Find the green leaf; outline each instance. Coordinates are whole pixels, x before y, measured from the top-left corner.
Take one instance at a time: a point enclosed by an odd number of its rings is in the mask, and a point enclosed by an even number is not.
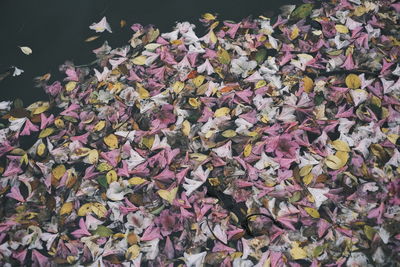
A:
[[[23,108],[23,101],[19,98],[18,98],[14,100],[13,105],[14,103],[14,108]]]
[[[316,106],[317,104],[317,106],[321,104],[324,100],[324,97],[322,92],[318,93],[314,98],[314,102]]]
[[[70,116],[63,116],[64,119],[71,122],[75,123],[79,121],[75,118]]]
[[[106,189],[108,188],[108,185],[107,180],[105,175],[100,176],[97,180],[98,182],[98,183]]]
[[[95,235],[99,235],[101,237],[108,237],[112,235],[113,233],[113,231],[107,227],[102,225],[99,225],[93,233]]]
[[[222,48],[217,51],[217,55],[219,60],[222,64],[229,64],[231,60],[229,53],[224,49],[223,50]]]
[[[259,65],[260,64],[263,63],[266,57],[267,53],[268,52],[264,49],[260,49],[262,50],[258,50],[256,54],[255,59]]]
[[[317,246],[313,251],[313,255],[315,258],[319,256],[324,250],[324,246]]]
[[[309,16],[311,13],[314,5],[310,3],[301,5],[298,7],[291,13],[290,18],[293,19],[303,19]]]
[[[295,191],[297,192],[294,192],[292,196],[289,198],[289,202],[293,203],[299,201],[301,198],[301,193],[299,191]]]
[[[150,212],[151,214],[156,215],[160,214],[163,209],[164,211],[165,205],[164,204],[154,210]]]
[[[42,130],[39,135],[39,138],[44,138],[49,136],[54,133],[55,129],[54,131],[54,128],[46,128]]]
[[[376,231],[375,229],[370,226],[366,225],[364,227],[364,232],[366,236],[369,240],[372,240]]]

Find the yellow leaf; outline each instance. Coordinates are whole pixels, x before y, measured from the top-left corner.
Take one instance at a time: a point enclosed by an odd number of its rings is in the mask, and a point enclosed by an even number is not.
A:
[[[100,131],[105,127],[106,123],[103,119],[102,121],[100,121],[97,123],[96,124],[94,127],[94,131]]]
[[[213,135],[215,132],[215,130],[211,130],[209,131],[205,134],[205,138],[209,139],[212,135],[213,137]]]
[[[303,177],[309,174],[311,171],[313,167],[313,165],[306,165],[304,166],[300,169],[299,174],[302,178]]]
[[[147,44],[145,47],[145,49],[149,51],[153,51],[157,49],[157,48],[161,46],[161,44],[155,43],[149,43],[151,44]]]
[[[202,162],[203,161],[207,159],[208,157],[209,156],[199,153],[192,153],[194,154],[190,154],[190,158],[194,159],[194,160]]]
[[[67,91],[69,92],[75,89],[77,83],[73,81],[68,82],[65,86],[66,90]]]
[[[90,151],[87,157],[88,157],[88,160],[90,164],[96,164],[98,162],[99,154],[97,150],[95,149],[91,150]]]
[[[102,172],[111,170],[113,167],[107,163],[105,162],[101,162],[103,163],[100,163],[97,167],[98,170]]]
[[[248,132],[247,135],[251,137],[255,137],[259,134],[255,131],[250,131],[252,132]]]
[[[195,98],[190,98],[189,100],[189,104],[194,107],[197,108],[201,105],[201,102]]]
[[[209,34],[210,40],[214,45],[217,41],[217,38],[214,32],[215,31],[210,31]]]
[[[90,42],[95,40],[99,38],[101,36],[98,35],[96,36],[92,36],[85,39],[85,42]]]
[[[144,65],[146,62],[147,57],[142,55],[140,56],[139,56],[133,59],[132,62],[133,64],[138,65]]]
[[[153,145],[155,139],[154,135],[150,135],[152,136],[146,136],[142,137],[142,144],[148,148],[149,149],[151,149]]]
[[[46,145],[42,143],[40,143],[37,148],[37,152],[36,150],[37,155],[41,157],[42,156],[45,154],[46,150]]]
[[[85,216],[90,212],[92,211],[92,203],[87,203],[83,205],[79,208],[77,215],[80,216]]]
[[[58,119],[55,120],[54,123],[57,128],[64,128],[65,126],[64,121],[58,118]]]
[[[166,199],[171,205],[175,198],[178,190],[178,186],[170,191],[161,189],[156,192],[160,195],[161,199],[162,197],[165,201]]]
[[[202,15],[203,19],[208,20],[214,20],[217,18],[215,16],[209,13],[206,13]]]
[[[243,253],[241,252],[233,252],[230,256],[229,255],[230,259],[234,260],[243,256]]]
[[[191,128],[190,122],[186,120],[182,123],[182,131],[184,135],[189,136]]]
[[[173,40],[169,42],[173,45],[174,45],[178,46],[184,43],[183,42],[181,39],[176,39],[178,40]]]
[[[20,148],[15,148],[9,152],[11,153],[9,154],[15,155],[22,156],[26,154],[25,150],[24,150]]]
[[[293,246],[291,250],[290,249],[290,253],[293,259],[296,260],[303,259],[307,257],[307,254],[305,250],[299,247],[299,246],[298,242],[293,242]]]
[[[299,33],[299,28],[295,25],[293,29],[292,30],[291,34],[290,35],[290,39],[293,40],[298,37]]]
[[[220,117],[228,115],[230,111],[230,109],[226,107],[222,107],[222,108],[217,109],[214,114],[215,117]]]
[[[179,94],[183,89],[185,85],[184,83],[180,81],[176,81],[173,85],[172,88],[175,93]]]
[[[35,115],[40,114],[48,110],[50,106],[49,102],[43,102],[42,105],[41,105],[35,109],[33,110],[32,114]]]
[[[115,134],[111,134],[103,138],[105,144],[110,148],[113,149],[118,148],[118,140],[117,136],[113,135]]]
[[[264,123],[268,123],[269,119],[269,117],[265,114],[263,114],[261,118],[261,121]]]
[[[337,150],[339,151],[350,152],[350,148],[348,144],[344,141],[338,139],[332,142],[332,146]]]
[[[382,106],[382,102],[380,98],[374,95],[370,98],[371,103],[378,107],[381,107]]]
[[[60,210],[60,215],[69,214],[72,212],[73,206],[73,202],[67,202],[63,204]]]
[[[139,84],[137,88],[137,92],[138,92],[141,99],[146,99],[150,97],[150,93],[141,85]]]
[[[335,156],[339,158],[341,161],[341,166],[340,168],[346,165],[347,162],[349,158],[349,153],[344,151],[339,151],[335,153]]]
[[[138,185],[142,184],[148,180],[146,180],[140,177],[132,177],[134,178],[130,178],[128,181],[130,185]]]
[[[32,54],[32,50],[31,48],[26,46],[23,46],[18,48],[22,49],[21,50],[25,55],[29,55]]]
[[[396,134],[388,134],[387,137],[388,140],[394,144],[396,144],[397,140],[400,136],[400,135]]]
[[[339,25],[335,25],[336,31],[340,33],[345,34],[349,33],[349,29],[344,25],[337,24]]]
[[[42,130],[39,135],[39,138],[43,138],[47,137],[53,133],[54,132],[54,128],[46,128]]]
[[[272,256],[268,257],[266,261],[265,260],[262,266],[263,267],[270,267],[271,265],[271,257]]]
[[[360,16],[364,15],[367,11],[365,6],[359,6],[357,7],[356,7],[354,11],[354,15],[359,16]]]
[[[96,203],[92,203],[91,209],[94,214],[101,218],[105,217],[107,213],[107,210],[105,206],[100,203],[94,202]]]
[[[306,75],[303,79],[303,90],[307,93],[308,93],[312,92],[314,85],[314,83],[312,79],[307,76]]]
[[[205,78],[203,75],[199,75],[192,80],[195,86],[198,87],[204,82]]]
[[[243,157],[248,157],[251,153],[252,149],[252,145],[251,144],[247,144],[244,149],[243,155],[245,156]]]
[[[350,74],[346,77],[345,82],[347,87],[351,89],[356,89],[361,87],[361,81],[359,77],[355,74]]]
[[[22,156],[20,160],[20,163],[23,164],[28,164],[29,160],[28,162],[28,154],[26,153],[23,155]]]
[[[238,134],[233,130],[230,129],[225,131],[222,133],[222,136],[226,138],[230,138],[235,136]]]
[[[66,167],[62,164],[63,165],[59,165],[52,170],[52,175],[53,175],[55,179],[60,180],[62,178],[66,171]]]
[[[216,21],[209,26],[210,29],[214,29],[219,25],[219,21]]]
[[[111,170],[109,171],[108,171],[106,175],[107,183],[110,184],[113,182],[117,181],[118,176],[117,175],[116,171],[115,170]]]
[[[89,148],[83,147],[82,147],[75,149],[75,151],[73,153],[73,155],[79,157],[83,157],[89,155],[89,154],[91,150]]]
[[[213,186],[217,186],[220,185],[220,182],[218,178],[208,178],[209,183]]]
[[[342,160],[335,155],[330,155],[326,158],[325,162],[328,167],[334,170],[337,170],[343,167]]]
[[[309,173],[303,177],[303,180],[304,184],[309,185],[312,181],[314,177],[312,173],[311,172]]]
[[[311,217],[316,218],[320,218],[320,214],[319,213],[316,209],[308,207],[305,207],[304,209]]]
[[[255,86],[255,90],[256,89],[263,87],[267,85],[267,82],[265,80],[261,80],[257,82]]]
[[[126,259],[130,260],[134,260],[135,259],[139,256],[140,252],[140,247],[137,245],[135,244],[133,245],[127,249],[126,253],[125,255]]]

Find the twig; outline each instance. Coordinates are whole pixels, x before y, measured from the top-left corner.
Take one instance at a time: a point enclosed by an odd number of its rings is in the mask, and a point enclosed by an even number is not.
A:
[[[366,74],[377,77],[381,74],[373,72],[372,72],[365,70],[335,70],[333,71],[323,72],[309,73],[310,76],[327,76],[345,74]]]
[[[214,238],[226,246],[228,246],[228,244],[219,239],[212,230],[209,224],[208,217],[204,217],[206,218],[206,222],[207,226],[212,234]]]

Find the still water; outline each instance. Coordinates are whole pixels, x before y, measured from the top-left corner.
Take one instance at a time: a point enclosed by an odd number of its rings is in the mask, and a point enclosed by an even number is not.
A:
[[[196,31],[200,37],[204,30],[200,25],[198,20],[204,12],[218,13],[220,19],[227,19],[237,21],[250,15],[256,16],[260,15],[271,16],[278,13],[279,7],[285,4],[300,4],[300,0],[201,0],[121,0],[117,1],[107,0],[42,0],[38,1],[26,0],[0,0],[0,76],[6,72],[12,65],[24,70],[22,75],[14,77],[10,75],[0,82],[0,100],[12,100],[19,97],[27,104],[40,99],[48,99],[42,89],[34,87],[33,78],[48,73],[52,74],[51,81],[62,78],[58,71],[58,66],[67,60],[71,60],[77,65],[88,63],[95,59],[92,49],[99,47],[106,39],[113,48],[126,44],[132,34],[129,26],[134,23],[153,24],[163,32],[170,32],[176,21],[189,21],[194,24],[198,25]],[[93,22],[97,22],[105,15],[113,30],[112,34],[106,32],[102,33],[100,38],[92,42],[84,42],[85,39],[96,34],[88,28]],[[23,54],[17,46],[29,46],[34,52],[28,56]],[[119,27],[120,20],[125,20],[128,24],[123,29]]]

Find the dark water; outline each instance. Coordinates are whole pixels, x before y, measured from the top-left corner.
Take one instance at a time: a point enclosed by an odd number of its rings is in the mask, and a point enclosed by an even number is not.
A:
[[[71,60],[77,65],[88,63],[95,59],[91,50],[100,46],[106,39],[113,48],[126,44],[133,32],[129,29],[132,23],[153,24],[163,32],[171,31],[176,21],[189,21],[197,25],[200,17],[204,12],[218,13],[220,19],[227,19],[238,21],[247,16],[265,15],[270,16],[277,14],[280,6],[286,4],[299,4],[301,0],[228,0],[139,0],[0,0],[0,75],[6,71],[11,66],[16,66],[24,70],[23,74],[15,77],[9,76],[0,82],[0,100],[12,100],[19,97],[27,104],[37,100],[47,98],[42,89],[34,87],[33,78],[49,72],[53,75],[51,80],[60,78],[58,71],[58,66],[67,60]],[[113,33],[103,32],[100,38],[92,42],[84,42],[85,39],[96,34],[96,33],[88,28],[93,22],[97,22],[105,15],[113,30]],[[18,46],[30,46],[34,53],[28,56],[21,52]],[[127,20],[127,27],[121,29],[118,22],[122,19]],[[203,32],[199,26],[196,31],[200,37]]]

